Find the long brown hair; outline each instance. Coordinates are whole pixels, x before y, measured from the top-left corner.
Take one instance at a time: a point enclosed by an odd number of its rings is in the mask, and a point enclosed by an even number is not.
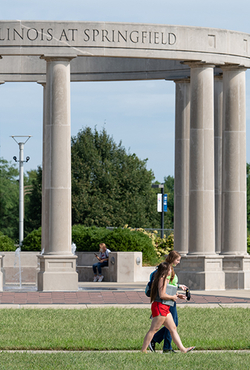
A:
[[[156,271],[154,279],[152,284],[150,297],[152,302],[154,301],[157,295],[159,282],[160,278],[163,277],[163,286],[169,273],[170,264],[167,262],[162,262],[158,267],[157,271]]]
[[[169,263],[171,265],[171,269],[170,282],[172,282],[174,278],[175,274],[175,272],[173,266],[174,261],[178,258],[182,256],[176,251],[172,250],[167,256],[165,260],[165,262]]]

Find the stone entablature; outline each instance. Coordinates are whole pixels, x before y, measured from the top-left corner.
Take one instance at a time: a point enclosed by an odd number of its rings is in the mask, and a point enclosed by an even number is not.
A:
[[[184,26],[126,23],[96,22],[26,21],[0,21],[0,55],[22,55],[65,54],[75,56],[116,56],[148,58],[159,58],[179,60],[198,60],[209,63],[223,64],[228,63],[240,64],[250,68],[250,52],[249,48],[250,34],[219,29]]]
[[[0,21],[0,82],[7,82],[23,81],[28,82],[46,82],[46,63],[42,56],[70,56],[74,58],[71,62],[71,68],[70,77],[71,81],[105,81],[155,79],[173,80],[190,77],[190,68],[182,62],[197,61],[214,64],[216,73],[222,73],[219,67],[228,64],[232,64],[250,67],[249,34],[225,30],[196,27],[175,26],[165,25],[83,22]],[[103,61],[101,57],[105,57],[105,64]]]

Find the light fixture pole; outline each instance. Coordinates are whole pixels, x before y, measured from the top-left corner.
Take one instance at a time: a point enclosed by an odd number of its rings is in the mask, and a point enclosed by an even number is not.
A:
[[[14,135],[16,136],[11,136],[16,142],[19,146],[19,161],[15,155],[13,158],[15,162],[19,162],[19,247],[21,251],[21,246],[23,241],[24,235],[24,220],[23,222],[24,214],[24,191],[23,178],[24,180],[23,173],[23,163],[29,161],[30,157],[27,156],[25,161],[23,158],[25,156],[23,155],[24,147],[25,143],[30,139],[31,135],[21,136],[20,136]],[[24,138],[28,138],[25,141],[19,142],[15,139],[20,137]]]

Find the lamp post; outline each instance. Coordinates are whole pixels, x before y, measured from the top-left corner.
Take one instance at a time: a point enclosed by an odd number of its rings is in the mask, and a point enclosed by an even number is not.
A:
[[[25,143],[29,140],[31,136],[29,135],[24,136],[20,136],[14,135],[16,136],[11,136],[16,142],[19,146],[19,161],[15,155],[13,158],[15,162],[19,162],[19,244],[20,250],[23,241],[24,235],[24,220],[23,222],[24,214],[24,201],[23,172],[23,163],[29,161],[30,157],[27,156],[25,161],[23,158],[25,156],[23,155],[24,147]],[[28,138],[25,141],[19,142],[15,139],[20,137],[24,138]]]
[[[164,234],[164,184],[152,184],[151,187],[154,188],[161,188],[161,237],[163,240]]]

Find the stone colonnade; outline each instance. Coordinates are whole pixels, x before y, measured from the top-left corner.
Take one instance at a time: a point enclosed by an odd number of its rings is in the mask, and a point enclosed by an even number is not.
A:
[[[175,249],[182,254],[182,264],[176,269],[180,280],[192,289],[250,289],[250,258],[246,251],[246,162],[245,69],[237,66],[229,65],[222,68],[223,75],[214,76],[214,65],[190,62],[190,80],[176,80],[176,118],[175,157]]]
[[[245,69],[233,66],[222,67],[223,75],[214,76],[214,65],[190,62],[190,79],[176,80],[175,174],[175,249],[182,254],[182,265],[177,268],[179,279],[192,289],[213,289],[250,288],[250,258],[246,252],[246,169],[245,100]],[[40,271],[38,275],[38,290],[78,290],[78,279],[76,271],[76,258],[71,251],[71,214],[70,93],[70,57],[45,57],[47,68],[44,89],[43,161],[42,237],[42,249],[44,253],[40,257]]]

